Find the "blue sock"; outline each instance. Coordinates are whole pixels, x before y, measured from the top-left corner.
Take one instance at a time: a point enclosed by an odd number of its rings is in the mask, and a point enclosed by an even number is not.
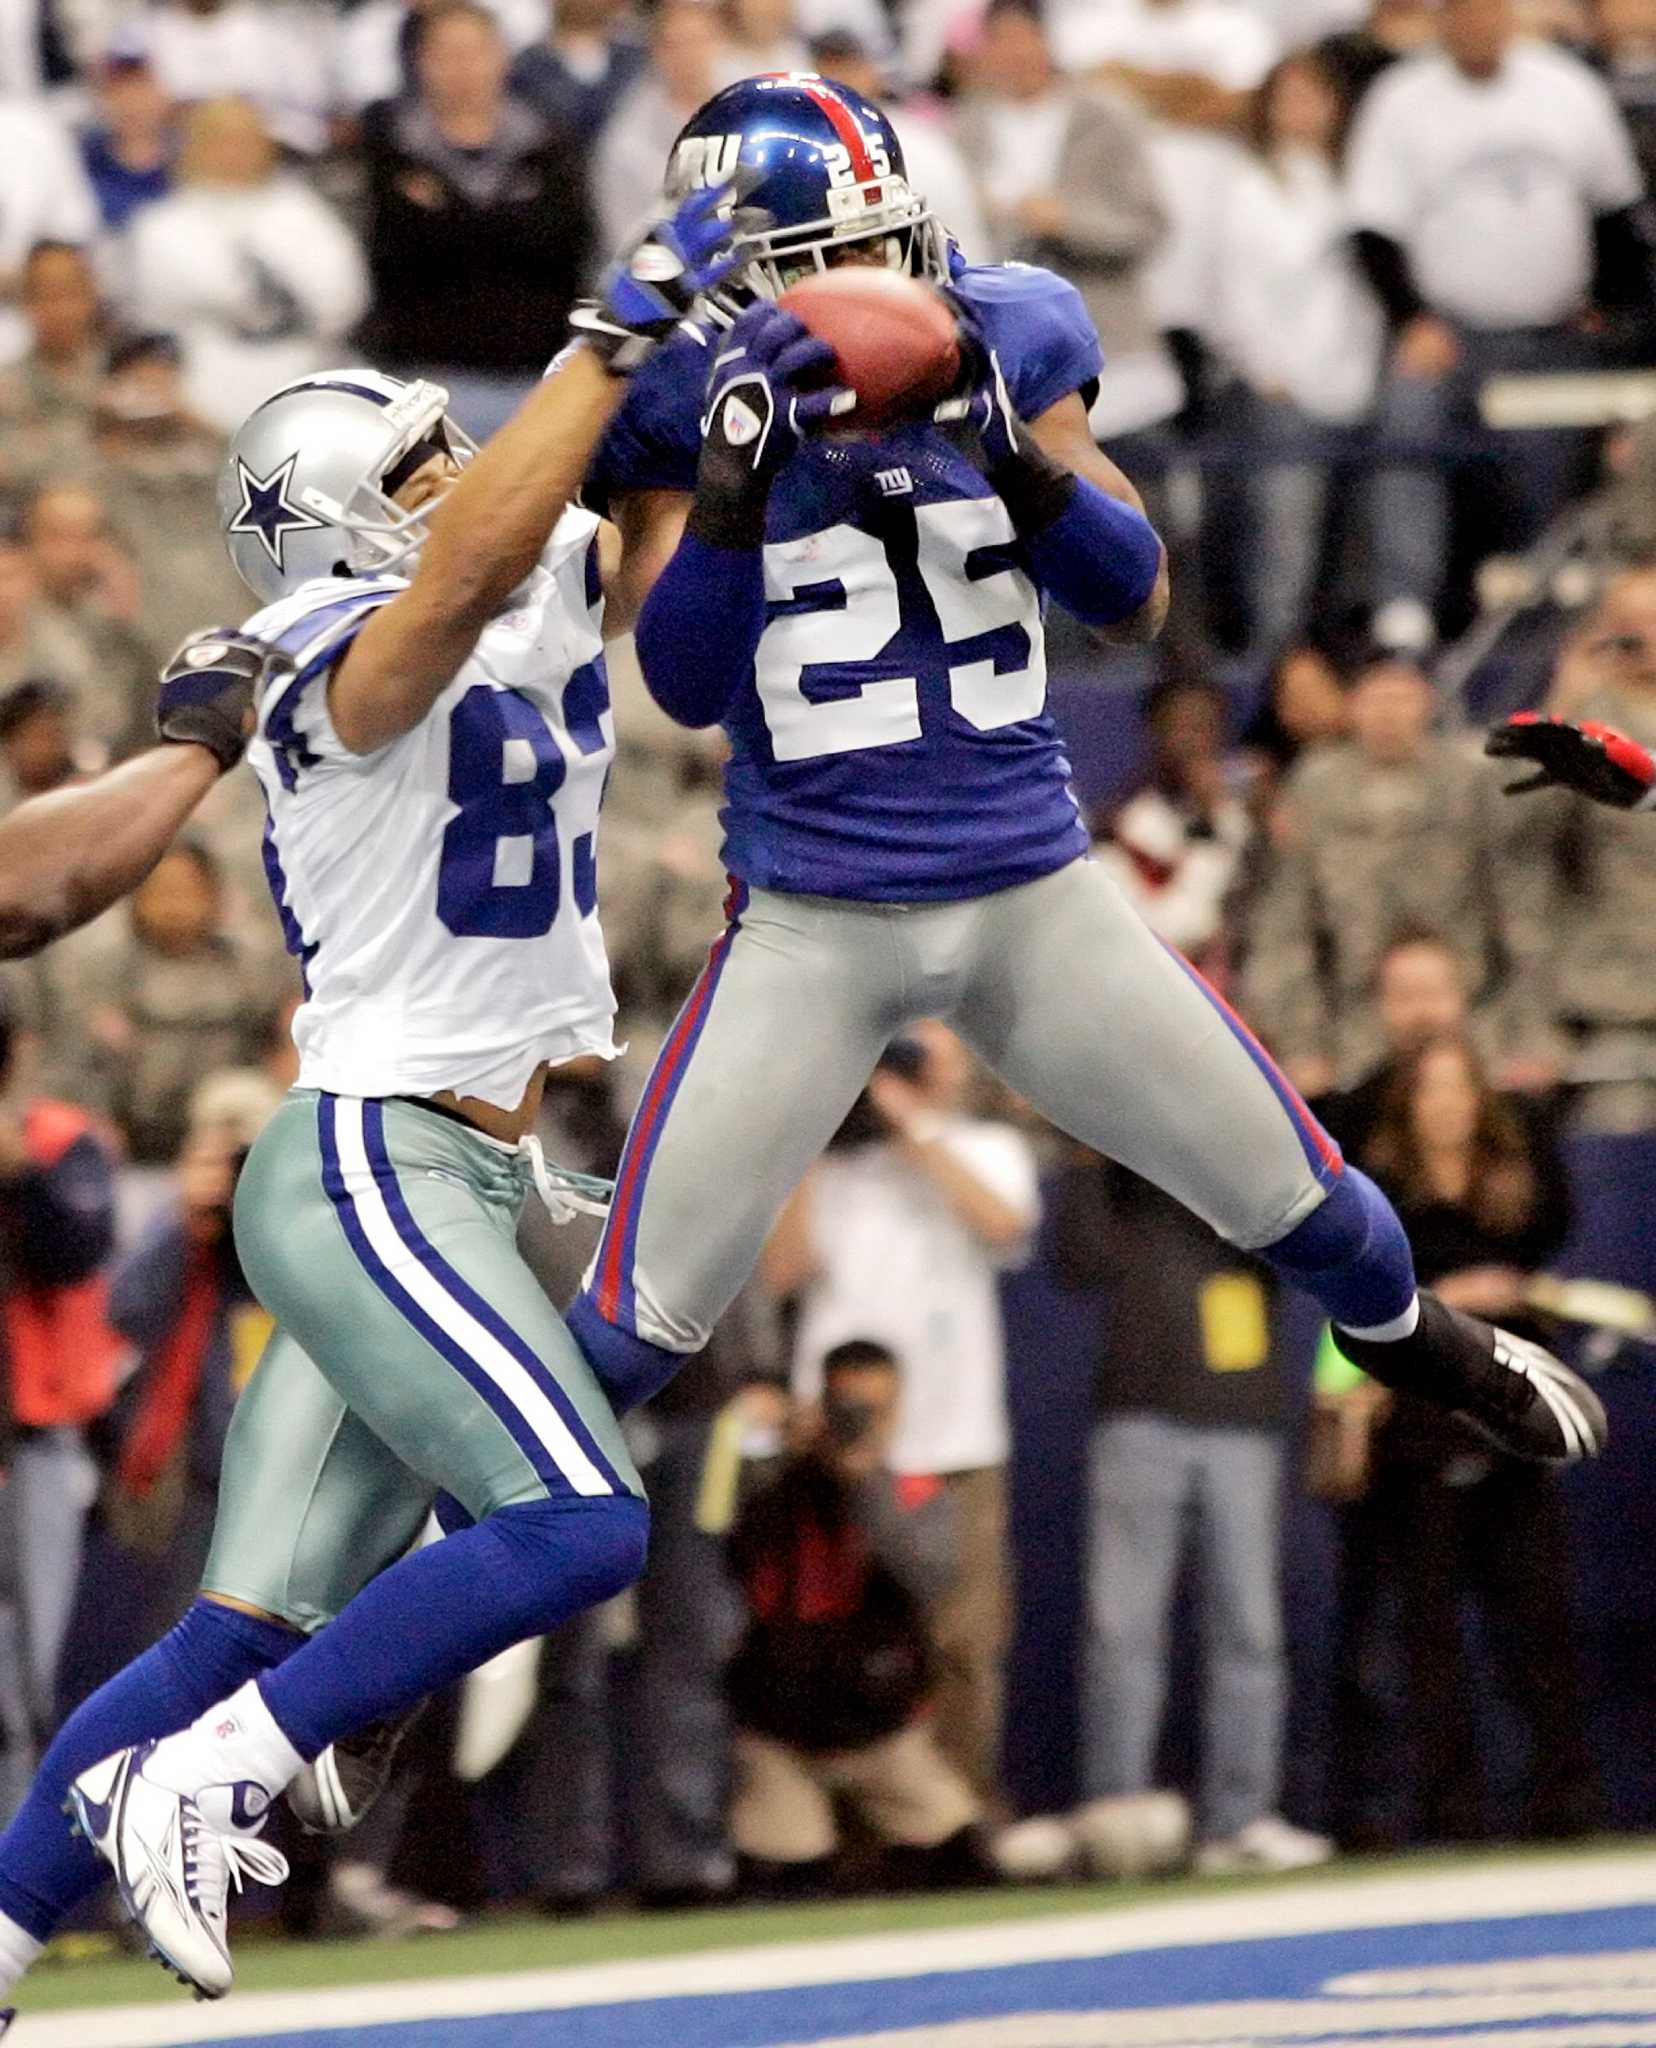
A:
[[[517,1642],[543,1633],[630,1585],[643,1569],[649,1520],[646,1502],[630,1493],[593,1498],[549,1499],[505,1508],[401,1559],[365,1586],[338,1616],[259,1684],[266,1706],[289,1743],[309,1760],[338,1738],[375,1721],[400,1717],[422,1699]]]
[[[276,1665],[302,1645],[303,1637],[290,1629],[199,1599],[170,1632],[80,1705],[65,1723],[45,1753],[28,1796],[0,1839],[0,1911],[40,1940],[47,1940],[60,1920],[108,1875],[108,1866],[84,1840],[74,1835],[61,1808],[75,1776],[124,1746],[176,1732],[249,1679]]]
[[[1315,1298],[1337,1325],[1355,1329],[1374,1328],[1406,1315],[1415,1299],[1417,1287],[1410,1246],[1402,1226],[1389,1201],[1366,1175],[1348,1165],[1321,1205],[1278,1242],[1260,1249],[1258,1255]]]
[[[602,1315],[589,1292],[579,1294],[565,1315],[565,1322],[618,1416],[656,1395],[678,1372],[691,1354],[675,1352],[623,1330]]]

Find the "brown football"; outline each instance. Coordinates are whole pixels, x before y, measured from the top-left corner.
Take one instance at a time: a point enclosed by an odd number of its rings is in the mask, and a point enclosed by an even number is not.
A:
[[[950,390],[959,375],[960,355],[956,318],[940,294],[926,284],[898,272],[861,265],[846,265],[809,276],[785,290],[778,303],[834,348],[838,363],[838,380],[856,392],[859,406],[844,421],[845,428],[877,431],[925,411]]]

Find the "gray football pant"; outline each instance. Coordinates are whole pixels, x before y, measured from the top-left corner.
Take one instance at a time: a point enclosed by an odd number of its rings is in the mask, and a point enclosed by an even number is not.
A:
[[[892,1036],[923,1017],[946,1020],[1004,1081],[1060,1129],[1160,1186],[1241,1248],[1272,1245],[1318,1205],[1339,1165],[1330,1142],[1245,1028],[1183,961],[1153,935],[1100,868],[1084,858],[1030,884],[962,902],[895,906],[737,889],[732,920],[662,1050],[629,1134],[610,1217],[574,1325],[584,1335],[585,1313],[672,1353],[697,1351],[754,1266],[777,1211],[842,1121]]]

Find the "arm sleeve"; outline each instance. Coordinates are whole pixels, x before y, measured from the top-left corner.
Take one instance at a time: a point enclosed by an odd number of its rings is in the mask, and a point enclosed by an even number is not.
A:
[[[1424,310],[1426,304],[1414,285],[1406,256],[1400,244],[1379,232],[1360,228],[1353,237],[1354,252],[1360,270],[1392,322],[1400,326]]]
[[[1650,310],[1653,297],[1652,253],[1636,207],[1630,206],[1594,216],[1594,272],[1592,289],[1593,303],[1602,308],[1641,312]]]
[[[718,723],[742,678],[750,672],[767,617],[762,553],[758,550],[720,548],[687,531],[647,598],[637,623],[635,645],[644,679],[654,700],[674,721],[693,728]]]
[[[21,1224],[16,1254],[30,1281],[46,1286],[67,1286],[89,1277],[109,1256],[114,1246],[115,1224],[114,1177],[108,1157],[94,1138],[82,1135],[50,1166],[30,1166],[10,1184]]]
[[[1061,515],[1025,541],[1040,586],[1080,623],[1095,627],[1116,625],[1138,613],[1154,592],[1162,561],[1162,543],[1145,515],[1107,494],[1084,477],[1075,476],[1073,494]]]
[[[999,358],[1016,411],[1023,420],[1033,421],[1070,393],[1080,391],[1100,376],[1104,362],[1102,348],[1086,306],[1074,286],[1047,270],[1021,266],[996,266],[986,269],[965,268],[954,287],[978,319]]]

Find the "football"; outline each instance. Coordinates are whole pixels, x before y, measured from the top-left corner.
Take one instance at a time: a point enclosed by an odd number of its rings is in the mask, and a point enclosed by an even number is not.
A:
[[[894,271],[850,264],[810,276],[786,289],[778,303],[834,348],[838,364],[838,380],[856,392],[859,406],[844,422],[847,429],[879,430],[925,411],[949,391],[960,372],[960,350],[955,316],[940,294],[922,282]]]

